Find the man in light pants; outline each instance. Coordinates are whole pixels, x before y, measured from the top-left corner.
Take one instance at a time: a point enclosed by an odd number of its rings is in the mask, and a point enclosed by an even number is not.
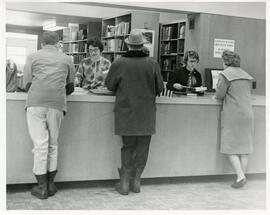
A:
[[[38,185],[33,187],[31,193],[38,198],[45,199],[55,194],[57,190],[54,181],[55,176],[57,172],[58,140],[59,131],[66,109],[66,95],[71,94],[74,90],[75,69],[70,57],[58,51],[57,46],[59,39],[58,33],[52,32],[45,32],[42,36],[42,49],[28,56],[25,64],[23,81],[25,90],[28,91],[28,95],[26,105],[28,130],[34,146],[32,151],[34,155],[34,161],[33,172],[38,182]]]

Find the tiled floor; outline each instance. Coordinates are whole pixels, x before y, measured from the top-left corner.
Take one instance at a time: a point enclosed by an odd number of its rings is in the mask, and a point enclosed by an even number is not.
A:
[[[7,186],[7,210],[77,210],[229,210],[233,209],[264,210],[266,207],[266,188],[265,175],[249,175],[247,184],[244,188],[236,190],[230,187],[232,181],[234,176],[214,176],[169,178],[149,179],[143,180],[142,191],[140,194],[131,193],[127,196],[119,195],[114,189],[114,185],[115,181],[104,181],[57,183],[59,190],[56,195],[45,200],[40,200],[34,197],[30,193],[30,189],[33,185]]]

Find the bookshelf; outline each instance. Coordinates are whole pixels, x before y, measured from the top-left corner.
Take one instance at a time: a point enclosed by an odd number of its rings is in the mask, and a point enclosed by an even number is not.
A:
[[[148,29],[153,30],[158,33],[159,14],[155,13],[150,13],[135,11],[130,11],[122,15],[115,17],[107,18],[102,20],[102,34],[101,39],[104,45],[103,56],[108,59],[112,62],[123,55],[128,50],[125,40],[129,35],[130,31],[135,28],[140,29]],[[154,42],[153,40],[153,44],[155,44]]]
[[[185,47],[184,48],[185,42],[185,34],[186,22],[184,21],[179,21],[175,22],[166,24],[161,24],[160,27],[160,35],[159,50],[159,60],[161,71],[163,78],[164,81],[168,81],[169,75],[173,72],[178,68],[183,65],[183,62]]]
[[[58,32],[59,35],[61,39],[60,42],[60,48],[62,52],[72,57],[73,62],[76,69],[82,59],[86,58],[88,54],[87,49],[87,41],[91,39],[96,39],[96,38],[100,39],[101,35],[101,21],[99,22],[89,22],[86,24],[69,24],[68,28],[66,28]]]

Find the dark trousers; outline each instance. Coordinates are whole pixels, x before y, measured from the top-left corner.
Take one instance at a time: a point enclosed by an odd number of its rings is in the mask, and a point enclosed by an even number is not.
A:
[[[141,168],[143,169],[146,165],[146,164],[148,157],[150,143],[151,139],[151,135],[146,135],[148,136],[122,136],[123,145],[121,149],[121,156],[122,168],[131,170],[134,168]]]

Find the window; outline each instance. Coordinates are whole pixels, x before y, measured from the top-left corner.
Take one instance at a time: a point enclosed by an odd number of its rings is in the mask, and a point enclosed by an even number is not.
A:
[[[25,64],[26,56],[26,47],[12,46],[8,46],[7,49],[7,59],[11,59],[16,63],[17,67],[23,66]]]
[[[26,59],[27,55],[37,51],[37,43],[38,35],[27,34],[19,33],[15,33],[7,32],[6,35],[6,58],[12,60],[16,63],[18,70],[22,72]]]

